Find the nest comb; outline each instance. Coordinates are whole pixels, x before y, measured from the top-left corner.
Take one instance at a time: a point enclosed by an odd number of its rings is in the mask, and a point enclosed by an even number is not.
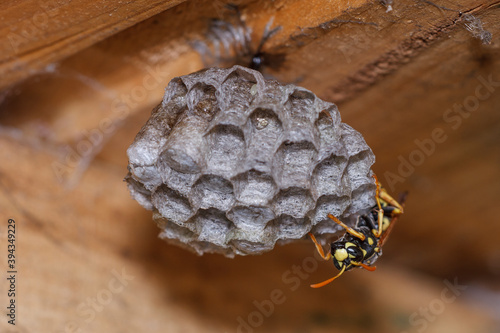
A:
[[[156,107],[128,150],[129,172],[126,178],[131,195],[145,208],[153,211],[153,218],[161,230],[160,237],[201,254],[206,253],[220,253],[230,257],[236,255],[259,254],[271,250],[276,244],[302,238],[311,230],[321,238],[329,237],[341,228],[326,217],[329,212],[352,226],[357,216],[374,206],[375,186],[370,168],[376,159],[361,134],[342,122],[337,108],[334,104],[323,101],[306,89],[290,84],[284,85],[274,80],[265,80],[259,72],[238,65],[228,69],[211,68],[173,79],[168,86],[162,102]]]

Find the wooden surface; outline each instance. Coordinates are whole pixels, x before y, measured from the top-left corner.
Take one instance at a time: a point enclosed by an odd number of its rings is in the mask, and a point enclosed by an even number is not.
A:
[[[2,76],[2,86],[19,82],[1,93],[0,118],[0,248],[6,249],[7,219],[12,217],[17,222],[18,286],[18,324],[15,328],[0,320],[0,331],[15,332],[179,332],[416,332],[425,325],[425,332],[490,332],[498,330],[498,313],[492,305],[498,301],[500,266],[499,224],[500,174],[500,114],[500,85],[494,87],[472,112],[453,113],[447,110],[471,101],[484,80],[500,81],[500,8],[496,1],[395,1],[390,12],[378,1],[350,1],[348,8],[321,1],[241,2],[241,15],[252,29],[255,46],[271,16],[283,29],[264,46],[266,52],[287,54],[282,67],[264,66],[264,73],[286,82],[298,82],[325,99],[338,104],[344,121],[362,133],[378,158],[374,169],[391,193],[410,190],[405,214],[398,223],[375,273],[354,270],[330,286],[314,291],[307,286],[336,274],[332,264],[314,261],[311,242],[287,245],[261,256],[229,259],[213,255],[198,257],[160,241],[150,214],[131,199],[122,180],[126,172],[126,149],[163,94],[163,89],[171,78],[203,68],[201,57],[190,47],[192,41],[206,39],[209,18],[234,19],[234,13],[219,2],[183,3],[66,57],[49,70],[30,77],[25,71],[14,80]],[[419,155],[416,141],[428,142],[436,128],[444,136],[413,170],[402,170],[401,161]],[[492,35],[492,44],[483,44],[464,26],[463,13],[472,13]],[[448,280],[468,287],[450,302],[441,299]],[[258,307],[273,298],[277,300],[270,314],[254,314]],[[432,319],[422,320],[421,308],[433,306]],[[2,279],[0,295],[1,304],[7,303],[6,282]],[[248,324],[249,315],[256,325],[241,329],[241,318]],[[4,270],[7,253],[4,249],[0,261]]]
[[[0,5],[1,18],[0,23],[0,74],[2,78],[0,88],[4,88],[37,72],[42,71],[44,67],[60,60],[137,23],[178,4],[184,0],[131,1],[127,2],[102,0],[89,2],[80,0],[55,0],[45,1],[23,0],[3,1]]]

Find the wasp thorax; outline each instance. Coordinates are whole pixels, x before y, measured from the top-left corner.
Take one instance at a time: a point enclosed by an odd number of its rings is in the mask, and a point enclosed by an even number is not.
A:
[[[348,243],[345,245],[349,245],[346,248],[348,255],[348,256],[351,260],[358,261],[362,260],[363,258],[363,250],[356,245],[352,243]]]
[[[215,252],[230,256],[237,254],[259,254],[272,249],[276,242],[303,238],[312,228],[318,236],[337,233],[339,229],[326,215],[330,213],[346,221],[354,221],[356,215],[374,205],[375,188],[370,169],[375,157],[361,135],[340,120],[340,115],[335,105],[321,100],[308,90],[294,85],[283,85],[273,80],[266,81],[259,72],[238,66],[228,69],[209,69],[173,79],[168,86],[162,103],[156,108],[127,151],[129,159],[129,173],[126,179],[132,195],[145,208],[153,210],[153,218],[162,230],[160,237],[200,253]]]

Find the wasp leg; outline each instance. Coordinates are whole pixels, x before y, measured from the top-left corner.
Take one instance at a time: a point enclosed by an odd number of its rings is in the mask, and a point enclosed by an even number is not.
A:
[[[381,206],[380,201],[378,199],[380,196],[381,189],[381,185],[376,175],[374,174],[371,176],[374,178],[376,186],[376,192],[375,196],[377,200],[377,205],[380,211],[382,209]]]
[[[324,254],[324,251],[322,247],[317,241],[315,237],[312,233],[308,232],[310,233],[308,233],[315,245],[317,250],[321,257],[325,260],[329,260],[332,258],[332,254],[330,253],[327,255]]]
[[[384,212],[381,206],[380,200],[384,201],[388,204],[396,208],[391,213],[397,216],[403,213],[403,207],[384,190],[386,189],[381,188],[381,185],[375,173],[372,177],[374,178],[377,186],[376,191],[376,200],[378,208],[378,219],[377,217],[378,225],[378,230],[373,231],[375,237],[380,238],[383,232],[382,228],[384,215]]]
[[[369,266],[360,262],[356,262],[352,261],[351,262],[352,265],[361,267],[369,271],[375,271],[376,269],[376,267],[374,266]]]
[[[390,205],[395,207],[400,211],[395,213],[400,214],[404,213],[402,205],[396,200],[389,195],[386,191],[386,190],[381,187],[381,184],[375,174],[371,175],[375,180],[377,188],[376,189],[377,206],[381,211],[381,207],[380,200],[381,199],[386,202]]]
[[[341,271],[335,276],[334,277],[324,281],[320,283],[310,285],[310,287],[315,288],[319,288],[324,286],[330,283],[343,274],[346,268],[346,265],[343,265],[343,267]]]
[[[379,246],[382,247],[388,238],[398,218],[398,216],[396,216],[392,218],[390,223],[389,226],[386,231],[382,236],[379,241]]]
[[[385,201],[390,205],[395,207],[400,211],[394,211],[395,214],[400,214],[404,213],[403,208],[403,207],[398,201],[394,199],[383,189],[382,188],[379,194],[379,198],[380,198]]]
[[[328,217],[341,226],[346,229],[347,232],[353,236],[358,238],[364,241],[366,237],[365,236],[365,235],[353,229],[346,225],[334,216],[332,214],[328,214]]]
[[[380,201],[381,185],[376,175],[374,174],[371,176],[375,179],[376,187],[376,192],[375,197],[378,209],[378,215],[377,219],[378,223],[378,229],[373,231],[374,236],[378,238],[380,238],[382,231],[383,219],[384,213],[382,209]]]
[[[400,204],[398,204],[399,208],[400,206],[401,208],[400,212],[397,212],[393,211],[394,216],[392,216],[389,226],[382,237],[380,238],[379,242],[379,246],[382,247],[390,234],[395,224],[399,217],[403,212],[403,208],[407,193],[404,193],[400,198]],[[388,197],[393,200],[395,200],[389,197],[391,196]]]

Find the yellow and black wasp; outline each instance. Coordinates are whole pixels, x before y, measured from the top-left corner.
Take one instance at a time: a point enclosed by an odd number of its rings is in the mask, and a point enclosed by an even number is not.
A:
[[[346,233],[339,239],[331,243],[331,250],[326,256],[322,247],[316,240],[313,234],[308,233],[315,244],[317,250],[323,259],[328,260],[333,259],[334,266],[340,271],[337,275],[320,283],[311,285],[314,288],[319,288],[328,284],[343,274],[344,272],[356,267],[361,267],[370,271],[374,271],[377,267],[371,266],[378,258],[382,253],[382,247],[393,227],[397,219],[403,212],[404,195],[401,199],[400,203],[391,197],[381,186],[376,176],[372,175],[376,183],[376,205],[371,209],[369,213],[359,216],[355,226],[352,228],[346,225],[333,215],[329,214],[328,217],[341,226],[346,229]]]

